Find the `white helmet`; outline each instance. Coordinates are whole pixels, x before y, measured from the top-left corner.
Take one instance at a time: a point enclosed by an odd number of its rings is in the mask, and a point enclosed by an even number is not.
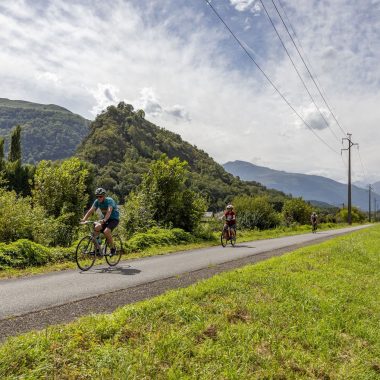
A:
[[[230,204],[226,206],[226,209],[233,209],[233,205],[231,204]]]

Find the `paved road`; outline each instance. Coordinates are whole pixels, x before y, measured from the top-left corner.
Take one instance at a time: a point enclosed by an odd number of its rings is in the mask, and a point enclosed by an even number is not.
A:
[[[11,317],[20,316],[35,312],[118,291],[191,272],[228,262],[291,246],[303,244],[338,235],[367,227],[360,226],[330,231],[322,231],[315,234],[306,234],[237,244],[236,248],[228,247],[215,247],[181,252],[174,254],[124,261],[120,263],[118,267],[111,269],[104,265],[97,266],[87,272],[81,272],[77,270],[64,271],[18,279],[4,280],[0,281],[0,321]]]

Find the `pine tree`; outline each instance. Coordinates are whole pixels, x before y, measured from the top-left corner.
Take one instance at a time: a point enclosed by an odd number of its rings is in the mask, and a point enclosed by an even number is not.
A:
[[[15,162],[19,160],[21,164],[21,127],[19,124],[13,131],[11,137],[11,144],[8,159],[9,162]]]
[[[2,171],[3,170],[5,166],[4,157],[4,138],[0,137],[0,171]]]

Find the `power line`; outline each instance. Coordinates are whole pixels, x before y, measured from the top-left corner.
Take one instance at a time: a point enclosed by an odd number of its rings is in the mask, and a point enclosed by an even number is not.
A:
[[[341,126],[334,113],[328,104],[314,77],[309,68],[307,64],[303,58],[292,36],[277,7],[274,1],[275,0],[271,0],[285,28],[295,47],[310,76],[326,106],[330,112],[343,134],[346,135],[346,133],[342,127]],[[279,3],[291,27],[293,32],[297,39],[302,49],[302,46],[294,29],[286,13],[284,8],[282,6],[280,1],[278,0]]]
[[[302,117],[296,110],[279,90],[273,82],[251,55],[239,39],[230,28],[224,20],[212,5],[209,0],[204,0],[210,7],[215,14],[223,24],[243,50],[249,58],[256,66],[275,90],[285,102],[293,111],[299,118],[309,129],[319,140],[331,150],[337,154],[339,153],[335,150],[317,134],[313,129]]]
[[[320,109],[316,103],[305,82],[302,77],[293,60],[289,52],[284,43],[282,38],[279,33],[262,0],[259,1],[262,5],[269,20],[279,39],[282,45],[296,72],[311,100],[314,105],[319,112],[326,125],[337,140],[340,141],[338,137],[333,130]]]
[[[359,145],[357,146],[357,150],[359,158],[363,172],[364,176],[366,176],[366,172],[367,172],[368,175],[368,171],[365,170],[365,168],[363,164],[363,162],[360,154]]]

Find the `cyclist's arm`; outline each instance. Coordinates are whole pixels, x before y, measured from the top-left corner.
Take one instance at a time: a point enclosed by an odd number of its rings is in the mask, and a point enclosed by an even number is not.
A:
[[[106,214],[103,219],[103,222],[107,222],[110,217],[111,214],[113,210],[113,206],[111,205],[110,205],[107,210]]]
[[[86,221],[90,215],[91,216],[94,212],[95,210],[95,208],[93,205],[87,212],[82,219],[82,222]]]

